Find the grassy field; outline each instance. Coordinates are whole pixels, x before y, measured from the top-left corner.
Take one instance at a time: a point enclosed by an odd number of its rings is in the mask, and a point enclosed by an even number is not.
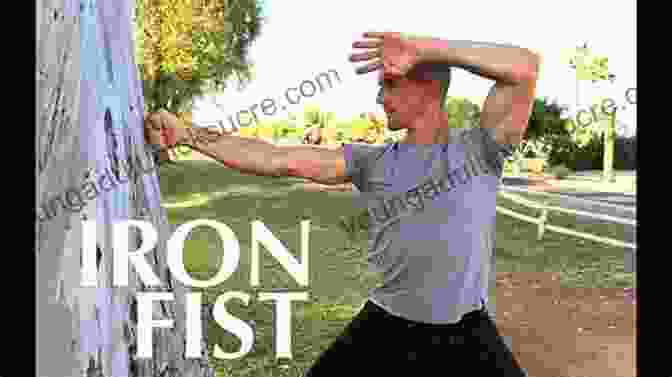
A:
[[[236,290],[250,294],[252,298],[248,307],[232,300],[227,306],[228,312],[246,322],[254,321],[255,343],[252,351],[241,359],[225,360],[212,359],[217,366],[218,376],[247,377],[300,376],[341,331],[363,302],[369,288],[377,284],[377,277],[366,271],[364,260],[366,241],[363,233],[351,240],[338,224],[340,216],[352,216],[357,212],[347,192],[306,192],[299,187],[304,180],[243,175],[208,161],[181,161],[176,165],[161,167],[160,174],[163,204],[167,209],[170,222],[177,225],[196,219],[213,219],[226,224],[234,231],[240,243],[241,257],[238,270],[224,284],[204,291],[208,303],[223,293]],[[498,215],[496,248],[497,272],[544,271],[561,273],[562,285],[576,287],[632,287],[635,279],[633,274],[624,273],[623,250],[548,232],[542,241],[536,241],[536,226]],[[251,220],[260,219],[297,257],[300,251],[299,223],[303,217],[311,220],[310,243],[310,285],[306,288],[300,286],[266,251],[262,250],[260,279],[261,287],[250,288],[250,256]],[[308,292],[309,302],[294,302],[292,310],[292,360],[275,360],[273,303],[256,301],[257,292],[280,291]],[[221,243],[213,229],[196,228],[185,246],[185,264],[193,276],[203,278],[215,276],[222,254]],[[620,239],[624,230],[622,226],[576,224],[570,216],[554,215],[552,224]],[[238,352],[240,341],[213,322],[209,330],[211,353],[215,342],[226,352]],[[501,204],[518,212],[533,214],[529,211],[501,198]]]

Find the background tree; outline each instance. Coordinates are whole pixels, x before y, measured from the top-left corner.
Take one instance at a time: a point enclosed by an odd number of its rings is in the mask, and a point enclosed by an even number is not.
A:
[[[609,72],[607,57],[599,56],[592,53],[586,43],[582,46],[576,48],[574,53],[569,62],[570,67],[576,71],[577,81],[589,81],[593,84],[607,80],[611,82],[615,81],[615,76]],[[590,128],[602,137],[604,142],[603,167],[603,179],[606,181],[614,181],[613,169],[614,165],[616,116],[617,112],[615,108],[612,114],[604,114],[601,108],[602,104],[600,100],[598,104],[593,104],[593,106],[598,106],[598,110],[594,112],[598,116],[592,123]]]
[[[478,122],[480,118],[480,107],[468,99],[463,97],[447,97],[446,101],[444,104],[444,109],[449,115],[449,128],[470,128],[475,126]]]
[[[572,132],[574,128],[571,120],[565,117],[566,107],[560,105],[556,102],[553,102],[546,98],[536,98],[534,102],[523,142],[520,143],[518,150],[522,153],[524,157],[548,157],[549,163],[553,165],[565,162],[566,154],[570,154],[574,151],[577,144],[576,134]]]
[[[140,69],[147,112],[163,108],[178,114],[188,112],[194,98],[207,92],[223,90],[230,78],[236,78],[239,88],[248,83],[253,73],[253,68],[248,59],[248,49],[260,34],[263,21],[259,1],[252,0],[137,0],[135,27],[137,60]]]
[[[304,141],[311,144],[332,144],[337,141],[336,114],[333,112],[322,111],[320,107],[316,105],[305,105],[303,115],[304,126],[305,128]]]
[[[534,103],[528,126],[523,141],[516,150],[517,157],[541,157],[546,159],[547,164],[552,166],[563,165],[573,170],[595,169],[602,165],[604,145],[602,139],[588,126],[580,124],[567,116],[567,108],[553,101],[537,98]]]

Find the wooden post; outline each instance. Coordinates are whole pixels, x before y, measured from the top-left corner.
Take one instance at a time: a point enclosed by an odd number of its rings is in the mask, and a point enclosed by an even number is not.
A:
[[[545,201],[543,204],[544,208],[541,208],[541,214],[539,220],[538,236],[537,239],[540,240],[542,239],[545,229],[546,222],[548,217],[548,209],[544,207],[548,204]]]

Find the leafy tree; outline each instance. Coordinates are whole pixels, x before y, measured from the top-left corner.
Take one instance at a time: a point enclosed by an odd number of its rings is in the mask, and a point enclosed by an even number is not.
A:
[[[536,157],[543,156],[547,157],[547,161],[551,166],[564,165],[575,170],[592,167],[602,154],[603,149],[600,145],[603,139],[593,132],[590,128],[579,125],[573,120],[564,116],[565,107],[545,99],[536,98],[534,103],[527,130],[523,142],[517,147],[514,159],[524,157]]]
[[[323,112],[318,105],[306,105],[304,108],[304,124],[307,129],[306,132],[315,143],[333,143],[339,140],[338,132],[335,128],[336,115],[332,112]]]
[[[575,49],[575,52],[569,61],[570,67],[576,71],[577,80],[588,80],[594,83],[608,80],[612,82],[615,80],[615,76],[609,72],[608,62],[608,58],[596,55],[592,53],[586,43],[584,45]],[[599,132],[604,140],[603,177],[606,181],[614,181],[613,169],[615,146],[616,111],[607,118],[603,117],[596,120],[595,125],[600,128]]]
[[[333,126],[334,121],[336,120],[336,116],[334,112],[328,111],[330,112],[324,112],[320,113],[319,119],[318,123],[319,121],[320,128],[324,128]]]
[[[547,154],[550,158],[576,144],[572,132],[573,130],[571,121],[563,116],[566,108],[555,102],[551,102],[546,98],[536,98],[533,104],[531,113],[523,140],[518,146],[516,150],[517,157],[540,157]]]
[[[260,34],[262,22],[261,8],[257,0],[136,0],[136,52],[148,111],[164,108],[176,113],[188,112],[193,99],[209,91],[223,90],[231,77],[236,77],[239,86],[245,85],[252,77],[252,66],[248,59],[248,49]]]
[[[304,122],[306,126],[315,126],[319,128],[324,128],[330,126],[336,118],[335,113],[331,112],[325,112],[321,110],[319,106],[315,105],[306,105],[304,108]]]
[[[296,132],[296,128],[294,123],[289,119],[282,119],[271,122],[271,125],[276,131],[277,136],[283,138],[290,137],[294,137]]]
[[[614,80],[616,76],[609,72],[608,65],[608,59],[609,58],[595,55],[591,51],[586,43],[582,46],[576,47],[572,56],[570,57],[569,62],[570,67],[576,71],[577,77],[580,80],[588,80],[594,83],[605,80]]]
[[[477,124],[480,117],[480,107],[468,99],[461,97],[448,97],[444,105],[444,110],[449,114],[449,128],[468,128],[473,127]]]
[[[557,135],[570,136],[570,131],[566,126],[567,119],[562,115],[567,109],[556,102],[551,102],[546,98],[536,98],[533,104],[531,114],[528,123],[528,127],[525,133],[524,139],[529,140],[534,140],[541,139],[553,135]]]

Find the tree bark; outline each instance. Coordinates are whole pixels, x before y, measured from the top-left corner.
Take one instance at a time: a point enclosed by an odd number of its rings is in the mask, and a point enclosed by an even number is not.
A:
[[[160,203],[160,189],[153,159],[146,149],[143,134],[144,107],[141,84],[134,57],[131,14],[134,8],[131,0],[42,0],[37,3],[36,20],[37,43],[36,112],[37,185],[36,196],[37,332],[38,338],[37,375],[53,377],[177,377],[213,377],[215,372],[208,364],[206,329],[210,311],[204,304],[202,359],[185,359],[185,294],[189,291],[170,275],[166,261],[166,242],[173,230]],[[132,267],[128,269],[128,286],[112,286],[112,224],[123,220],[146,220],[152,224],[159,237],[156,247],[146,254],[146,259],[163,287],[146,287]],[[174,328],[154,330],[152,342],[153,354],[151,359],[137,359],[137,292],[166,291],[174,293],[174,300],[154,304],[154,319],[172,319]],[[99,256],[96,288],[81,287],[82,245],[83,221],[96,220],[96,242]],[[131,250],[137,250],[143,241],[136,232],[128,236]]]
[[[606,127],[604,134],[603,176],[603,180],[606,182],[615,182],[614,167],[615,138],[616,118],[616,111],[607,120],[602,120],[602,122]]]

